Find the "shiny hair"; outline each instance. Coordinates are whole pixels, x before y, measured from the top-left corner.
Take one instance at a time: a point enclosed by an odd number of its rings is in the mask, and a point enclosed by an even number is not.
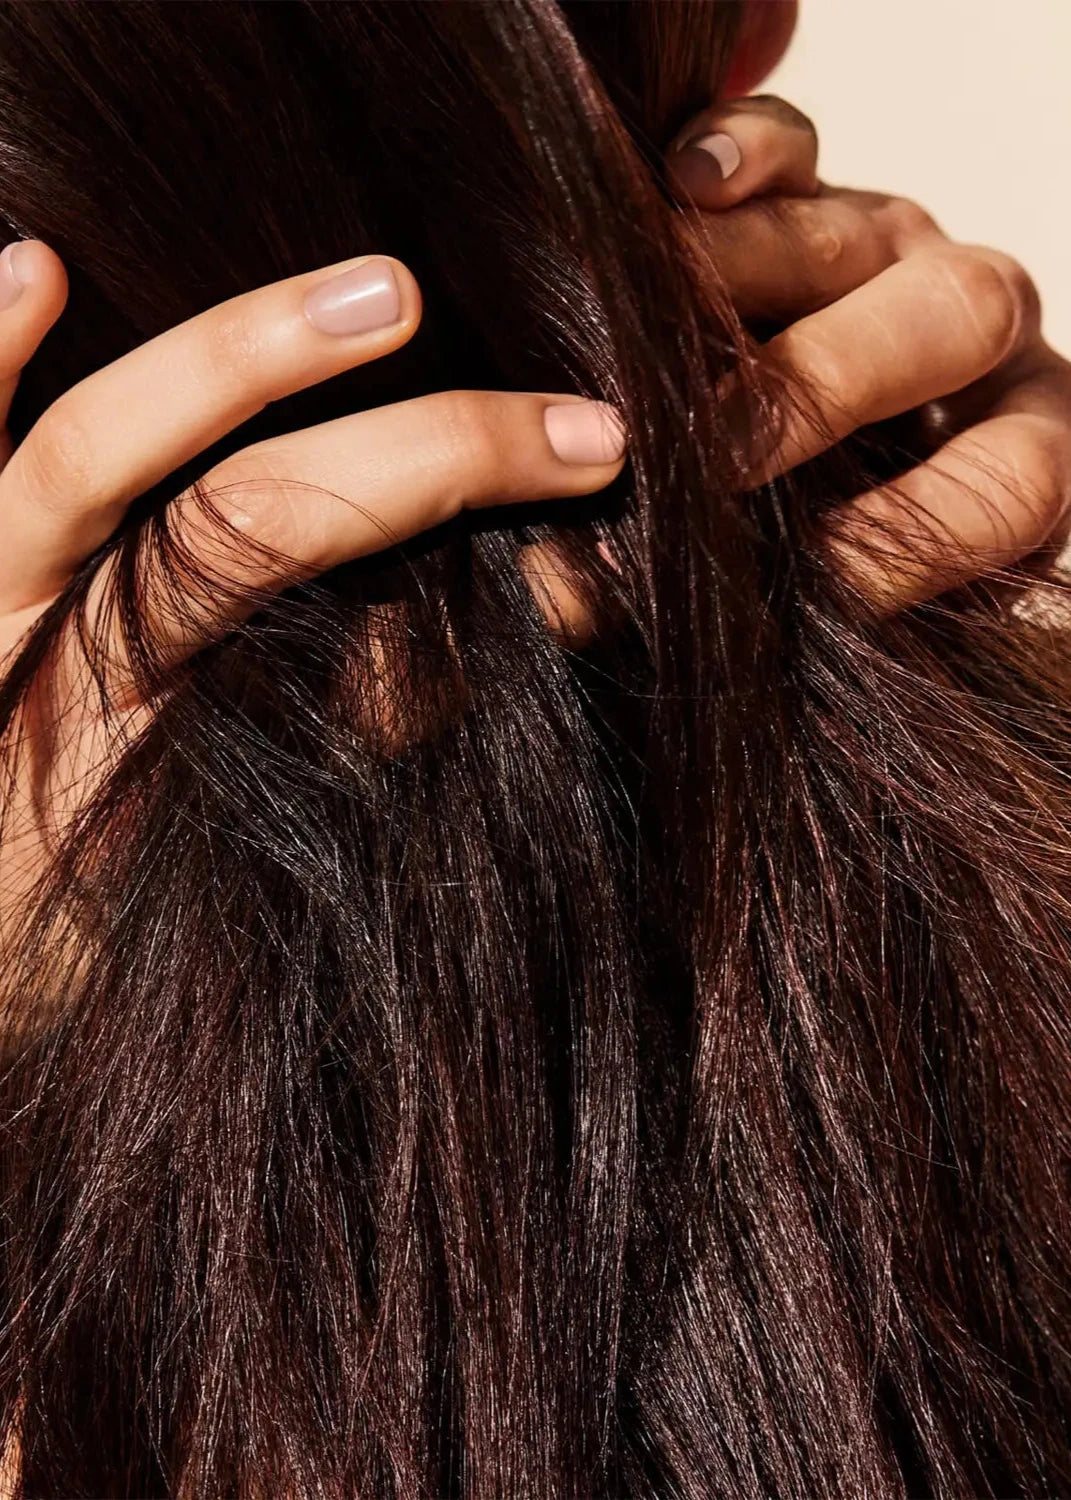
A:
[[[0,5],[0,208],[13,232],[46,239],[71,269],[71,306],[22,381],[15,437],[72,381],[191,314],[243,290],[371,250],[398,255],[421,281],[428,314],[407,351],[275,405],[140,503],[34,630],[0,690],[6,764],[27,753],[25,709],[56,640],[85,620],[88,585],[110,559],[110,605],[157,696],[152,721],[116,728],[116,750],[37,889],[5,988],[0,1174],[0,1418],[20,1443],[23,1496],[712,1500],[1034,1496],[1071,1490],[1069,1119],[1071,1112],[1071,691],[1063,626],[980,588],[890,617],[847,585],[824,541],[830,507],[866,477],[876,446],[742,495],[719,384],[748,345],[725,300],[698,275],[691,226],[659,181],[659,151],[725,75],[737,8],[723,3],[133,3]],[[159,681],[145,608],[146,557],[174,603],[225,583],[193,575],[166,504],[233,447],[365,405],[460,387],[578,391],[615,402],[628,416],[631,464],[613,489],[582,504],[473,516],[268,599],[222,642]],[[591,644],[571,649],[548,630],[516,559],[531,539],[551,544],[597,621]],[[403,735],[382,734],[383,683]]]

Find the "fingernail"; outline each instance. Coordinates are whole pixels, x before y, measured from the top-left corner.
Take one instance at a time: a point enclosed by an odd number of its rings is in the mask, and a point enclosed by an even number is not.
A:
[[[619,460],[626,450],[626,430],[620,414],[610,404],[594,401],[583,401],[547,407],[544,414],[545,429],[552,449],[561,462],[572,465],[605,464]]]
[[[698,164],[703,160],[690,155],[693,151],[703,153],[707,159],[703,164],[706,169],[716,171],[719,180],[726,180],[738,169],[742,160],[741,151],[735,140],[727,133],[717,132],[689,141],[681,150],[680,155]]]
[[[6,246],[0,254],[0,309],[12,306],[21,294],[26,282],[19,276],[20,242],[16,241]]]
[[[384,328],[398,322],[400,314],[400,294],[391,263],[377,257],[313,288],[306,296],[304,305],[307,319],[318,330],[337,336],[365,333]]]

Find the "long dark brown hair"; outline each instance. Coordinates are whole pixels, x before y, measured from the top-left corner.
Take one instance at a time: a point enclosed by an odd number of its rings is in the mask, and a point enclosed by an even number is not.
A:
[[[686,224],[658,181],[657,154],[724,76],[736,7],[719,3],[292,3],[7,4],[0,7],[0,209],[13,233],[43,237],[71,268],[72,304],[22,382],[14,435],[74,380],[183,318],[238,292],[370,250],[398,255],[419,277],[429,311],[403,354],[273,407],[225,446],[389,400],[452,387],[574,390],[613,401],[628,415],[631,465],[614,489],[580,507],[481,515],[286,592],[176,674],[73,824],[36,899],[8,979],[0,1099],[0,1421],[19,1434],[24,1496],[440,1500],[787,1500],[1071,1494],[1071,1286],[1068,1149],[1071,1102],[1071,700],[1066,633],[1046,616],[976,590],[890,618],[851,591],[823,543],[824,514],[849,487],[840,456],[748,496],[739,493],[718,388],[742,344],[729,310],[692,270]],[[196,581],[164,506],[225,450],[149,494],[38,627],[0,691],[6,758],[17,759],[33,679],[108,556],[114,608],[148,672],[144,557],[181,597]],[[516,562],[522,542],[551,541],[597,617],[592,643],[573,650],[549,631]],[[384,659],[396,735],[381,734]]]

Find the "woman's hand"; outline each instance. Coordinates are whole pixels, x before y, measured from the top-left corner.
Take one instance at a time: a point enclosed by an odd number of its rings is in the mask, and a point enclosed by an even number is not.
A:
[[[154,580],[151,551],[142,588],[148,627],[165,662],[179,662],[232,629],[255,599],[446,521],[465,507],[587,495],[607,485],[623,465],[624,429],[610,408],[572,395],[452,391],[367,411],[247,447],[209,471],[199,488],[172,501],[170,524],[198,573],[213,583],[176,605],[167,579]],[[407,343],[420,323],[421,301],[414,277],[398,262],[376,255],[300,276],[237,297],[163,334],[78,384],[43,414],[20,445],[0,449],[0,507],[5,545],[0,553],[0,674],[33,624],[120,522],[132,501],[276,399],[383,356]],[[136,676],[109,595],[114,556],[107,557],[91,583],[85,618],[98,677],[91,676],[78,631],[68,629],[22,710],[18,767],[5,795],[0,834],[0,938],[66,827],[130,735],[145,723],[153,705],[137,701]],[[64,307],[67,283],[59,259],[40,242],[20,242],[0,254],[0,421],[5,420],[20,372]]]
[[[45,412],[0,471],[0,505],[6,542],[0,558],[0,657],[14,649],[36,617],[57,597],[81,563],[109,538],[132,501],[273,401],[391,352],[411,339],[420,321],[420,295],[412,275],[395,260],[370,257],[290,279],[235,298],[152,340],[74,387]],[[625,445],[623,428],[608,407],[570,395],[454,391],[368,411],[248,447],[211,470],[202,481],[219,516],[252,544],[239,557],[229,548],[225,565],[235,592],[277,590],[442,523],[466,507],[585,495],[603,488],[621,469]],[[65,278],[57,257],[39,241],[9,246],[0,259],[0,274],[12,278],[9,305],[0,312],[0,418],[5,417],[20,371],[64,306]],[[219,577],[225,528],[213,525],[196,495],[175,499],[171,520],[193,556]],[[236,624],[227,601],[216,614],[206,601],[191,639],[186,612],[173,644],[176,660],[189,655]],[[123,641],[117,637],[104,644],[121,676]],[[158,638],[179,627],[165,618],[149,621]]]
[[[923,210],[906,200],[822,186],[817,177],[817,139],[809,120],[778,98],[749,98],[694,118],[667,153],[667,171],[681,198],[703,211],[695,230],[742,318],[790,324],[761,349],[760,361],[805,395],[776,450],[753,463],[753,483],[790,470],[864,426],[924,406],[936,435],[947,438],[931,459],[890,485],[863,495],[836,516],[830,538],[845,567],[864,589],[890,608],[902,607],[1061,543],[1071,494],[1071,366],[1041,340],[1038,295],[1021,265],[996,251],[952,244]]]

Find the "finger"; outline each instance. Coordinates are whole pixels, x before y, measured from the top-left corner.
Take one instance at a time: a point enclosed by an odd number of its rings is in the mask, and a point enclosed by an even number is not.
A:
[[[44,243],[34,240],[11,242],[0,254],[0,426],[6,424],[12,400],[22,371],[46,334],[61,314],[67,298],[67,277],[60,258]],[[9,452],[5,439],[0,459],[6,460]]]
[[[131,501],[274,400],[390,352],[409,339],[420,321],[420,295],[412,275],[398,262],[378,255],[295,277],[232,299],[159,336],[72,388],[39,419],[0,476],[0,514],[6,543],[0,561],[0,610],[20,610],[53,596],[82,561],[111,534]]]
[[[794,107],[771,95],[739,100],[699,114],[679,134],[667,154],[667,170],[671,182],[681,196],[706,211],[726,210],[752,197],[776,193],[805,197],[817,191],[817,136],[811,121]]]
[[[826,307],[929,241],[943,240],[940,229],[925,211],[909,201],[822,185],[814,198],[776,197],[746,202],[728,212],[702,215],[702,246],[708,250],[741,318],[785,323]]]
[[[861,496],[832,520],[832,543],[847,574],[883,607],[902,608],[1010,566],[1048,544],[1066,521],[1071,501],[1071,442],[1066,417],[1071,390],[1068,367],[1054,356],[1033,377],[1015,384],[988,419],[950,440],[928,461],[890,485]]]
[[[625,449],[624,427],[612,408],[576,397],[515,393],[449,392],[369,411],[255,445],[211,470],[199,490],[172,503],[168,522],[202,587],[170,603],[148,578],[145,595],[156,615],[148,622],[168,661],[183,658],[225,632],[257,606],[258,598],[444,523],[466,508],[591,494],[607,485],[621,470]],[[108,591],[106,571],[94,593],[98,607]]]
[[[992,250],[943,244],[897,263],[828,308],[803,319],[763,347],[759,362],[789,381],[799,397],[790,410],[780,442],[770,457],[753,456],[749,484],[788,470],[830,448],[856,430],[958,391],[994,369],[1037,329],[1037,294],[1021,266]]]

